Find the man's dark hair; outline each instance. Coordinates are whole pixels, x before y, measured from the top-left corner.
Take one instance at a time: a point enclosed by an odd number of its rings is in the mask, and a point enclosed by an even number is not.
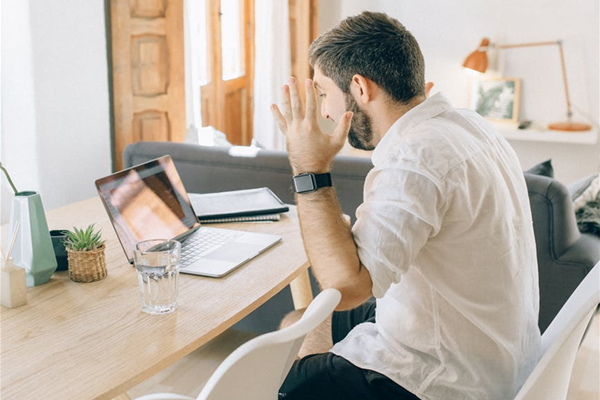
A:
[[[348,94],[352,76],[358,74],[370,79],[386,91],[394,101],[405,104],[409,102],[416,96],[425,95],[424,60],[419,46],[413,35],[397,20],[390,17],[383,13],[364,12],[359,15],[347,18],[315,40],[309,48],[309,61],[311,66],[319,68],[323,74],[333,80],[344,93]]]

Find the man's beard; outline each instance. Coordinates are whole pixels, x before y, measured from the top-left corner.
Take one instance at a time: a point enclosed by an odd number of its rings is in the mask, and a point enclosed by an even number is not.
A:
[[[357,103],[353,98],[351,94],[347,93],[345,95],[346,111],[353,111],[353,115],[351,125],[348,136],[348,141],[353,148],[364,150],[372,150],[375,148],[371,142],[373,137],[372,126],[372,122],[370,117],[364,111],[360,109]]]

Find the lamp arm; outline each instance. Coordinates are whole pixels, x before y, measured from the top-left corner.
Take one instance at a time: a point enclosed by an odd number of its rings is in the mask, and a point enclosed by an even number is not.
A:
[[[562,69],[563,81],[565,93],[567,104],[567,116],[568,120],[570,120],[572,116],[572,111],[568,85],[566,73],[566,65],[563,51],[562,42],[559,41],[558,43]]]
[[[572,110],[567,79],[566,71],[566,67],[562,45],[562,41],[558,40],[556,41],[538,42],[534,42],[519,44],[495,45],[496,48],[501,49],[505,49],[525,47],[533,47],[551,45],[556,45],[558,46],[561,63],[561,68],[564,88],[567,105],[567,116],[570,121],[572,114]]]
[[[533,47],[549,45],[560,45],[562,41],[548,41],[544,42],[534,42],[518,44],[496,45],[497,48],[500,49],[516,48],[521,47]]]

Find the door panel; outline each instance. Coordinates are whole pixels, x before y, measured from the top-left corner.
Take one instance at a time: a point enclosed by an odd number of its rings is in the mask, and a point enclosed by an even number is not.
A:
[[[166,36],[146,35],[132,36],[131,43],[132,82],[133,96],[149,96],[151,97],[166,94],[168,85],[169,66],[168,61]]]
[[[142,111],[144,112],[135,113],[133,119],[133,142],[142,141],[164,141],[165,135],[168,141],[171,137],[168,118],[166,112],[154,111]]]
[[[309,64],[308,50],[310,45],[318,36],[318,0],[288,0],[290,25],[291,61],[292,75],[296,77],[300,83],[299,90],[302,96],[304,96],[304,81],[308,78],[312,78],[312,69]]]
[[[225,121],[225,131],[231,133],[227,139],[233,143],[244,143],[249,142],[247,129],[245,122],[247,118],[246,112],[247,108],[247,91],[244,86],[236,90],[229,90],[226,92],[225,103],[227,106],[227,110]]]

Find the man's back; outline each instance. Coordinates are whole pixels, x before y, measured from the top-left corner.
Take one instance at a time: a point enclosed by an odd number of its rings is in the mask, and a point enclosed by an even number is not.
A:
[[[454,110],[443,96],[436,95],[407,113],[391,127],[373,154],[374,167],[365,184],[365,202],[357,211],[358,219],[353,231],[361,261],[369,271],[373,282],[373,294],[378,297],[376,323],[361,324],[332,350],[360,367],[379,371],[421,398],[496,399],[511,397],[537,360],[540,336],[537,326],[538,298],[537,266],[531,216],[525,183],[518,161],[510,146],[480,117],[472,112]]]

